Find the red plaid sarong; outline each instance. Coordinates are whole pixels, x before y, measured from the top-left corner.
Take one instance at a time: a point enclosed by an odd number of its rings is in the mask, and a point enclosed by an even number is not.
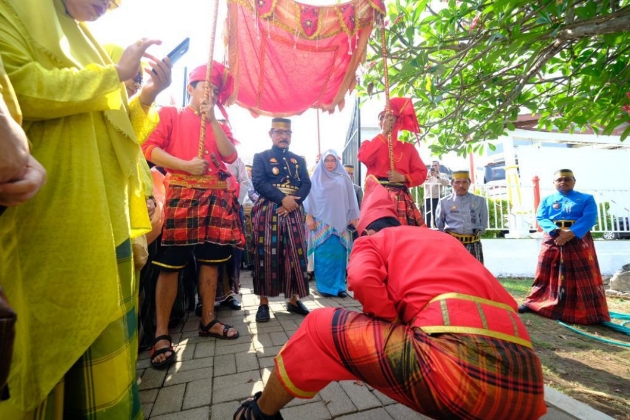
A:
[[[419,412],[434,418],[513,420],[539,419],[546,411],[541,363],[532,349],[511,342],[480,335],[456,334],[426,334],[420,329],[401,324],[385,322],[357,312],[333,308],[326,308],[312,311],[275,359],[276,373],[286,390],[296,397],[311,398],[333,380],[361,380],[393,399]]]
[[[592,237],[589,231],[581,240],[577,236],[561,247],[554,244],[554,237],[545,234],[538,260],[537,268],[532,289],[523,304],[543,316],[567,322],[586,325],[599,323],[605,321],[610,321],[604,286]]]
[[[388,185],[384,185],[388,190],[392,198],[396,203],[396,208],[399,220],[403,225],[420,226],[425,226],[424,218],[418,209],[407,189],[403,187],[397,187]]]
[[[167,194],[165,205],[165,220],[162,233],[162,245],[167,246],[180,245],[193,245],[207,242],[222,245],[230,245],[243,250],[245,241],[238,203],[231,191],[219,189],[201,189],[170,185]]]

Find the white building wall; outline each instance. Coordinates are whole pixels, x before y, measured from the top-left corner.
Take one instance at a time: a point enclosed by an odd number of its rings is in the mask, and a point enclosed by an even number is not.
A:
[[[536,269],[538,256],[542,239],[482,239],[484,255],[484,264],[491,273],[498,277],[533,277]],[[630,263],[630,240],[617,240],[611,241],[595,240],[595,246],[602,275],[612,275],[624,265]]]

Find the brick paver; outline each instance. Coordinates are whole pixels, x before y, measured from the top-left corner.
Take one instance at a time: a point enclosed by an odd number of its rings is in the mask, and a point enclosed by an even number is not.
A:
[[[170,331],[177,355],[176,361],[166,370],[155,370],[150,367],[148,350],[140,354],[137,366],[137,373],[140,380],[141,400],[145,419],[160,420],[230,420],[239,403],[263,388],[274,366],[273,358],[302,321],[303,317],[287,312],[282,297],[270,299],[271,321],[263,324],[255,324],[255,317],[258,301],[252,292],[252,280],[248,272],[242,272],[242,300],[243,310],[237,311],[221,308],[217,312],[220,320],[233,326],[239,331],[240,337],[235,340],[222,340],[198,337],[197,330],[200,318],[191,313],[183,324]],[[345,381],[332,383],[311,400],[295,399],[282,410],[285,419],[314,420],[418,420],[427,418],[394,401],[390,398],[360,382]],[[343,307],[360,311],[361,304],[351,298],[322,298],[316,292],[313,285],[310,296],[302,300],[309,309],[321,307]],[[564,412],[551,407],[550,413],[545,416],[544,420],[577,420]]]

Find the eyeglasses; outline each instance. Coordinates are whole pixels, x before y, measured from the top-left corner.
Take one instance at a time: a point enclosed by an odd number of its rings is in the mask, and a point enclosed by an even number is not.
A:
[[[292,135],[292,131],[290,130],[281,130],[275,129],[274,128],[273,133],[280,136],[283,135],[291,136]]]
[[[575,179],[572,177],[560,177],[554,180],[554,182],[558,183],[563,182],[567,182],[565,183],[571,182]]]

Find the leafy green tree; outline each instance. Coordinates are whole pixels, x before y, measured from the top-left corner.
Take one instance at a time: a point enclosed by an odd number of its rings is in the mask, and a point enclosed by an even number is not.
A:
[[[546,130],[575,131],[591,129],[607,135],[630,120],[630,60],[630,0],[467,0],[438,3],[425,0],[395,0],[388,3],[388,15],[385,19],[387,60],[391,96],[413,96],[423,132],[421,136],[435,143],[431,146],[433,154],[441,154],[453,150],[463,153],[480,150],[483,140],[495,139],[513,127],[519,114],[530,112],[539,116],[539,127]],[[359,87],[359,95],[373,95],[383,91],[384,83],[380,32],[377,28],[370,43],[367,68]],[[630,132],[629,125],[621,134],[624,140]]]

